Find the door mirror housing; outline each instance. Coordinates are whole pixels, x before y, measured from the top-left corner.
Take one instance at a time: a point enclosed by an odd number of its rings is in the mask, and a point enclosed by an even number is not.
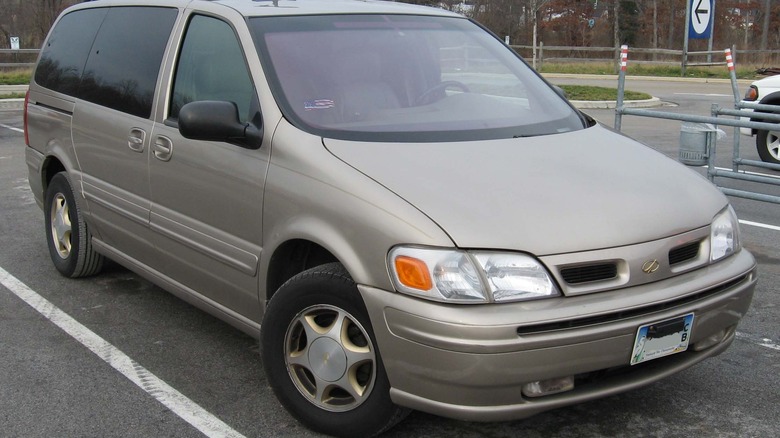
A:
[[[179,112],[178,127],[182,136],[189,139],[212,141],[223,141],[251,149],[256,149],[261,146],[263,134],[262,120],[259,114],[250,123],[242,123],[239,118],[238,108],[235,103],[226,101],[196,101],[184,105]]]

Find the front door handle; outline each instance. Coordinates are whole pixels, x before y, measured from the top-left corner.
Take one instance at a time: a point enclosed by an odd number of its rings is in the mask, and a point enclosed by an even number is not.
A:
[[[156,158],[162,161],[168,161],[171,159],[173,151],[173,145],[172,141],[168,138],[164,136],[157,136],[152,146],[153,153]]]
[[[139,153],[144,151],[145,145],[144,147],[146,133],[143,129],[139,128],[132,128],[129,135],[128,140],[128,147],[132,150]]]

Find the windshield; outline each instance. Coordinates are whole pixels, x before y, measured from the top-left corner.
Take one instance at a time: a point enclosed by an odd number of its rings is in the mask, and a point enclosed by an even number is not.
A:
[[[286,117],[295,125],[309,132],[326,137],[376,141],[459,141],[544,135],[583,129],[583,123],[578,114],[512,51],[483,29],[465,19],[440,17],[396,15],[325,15],[319,16],[262,17],[250,19],[250,26],[274,93]]]

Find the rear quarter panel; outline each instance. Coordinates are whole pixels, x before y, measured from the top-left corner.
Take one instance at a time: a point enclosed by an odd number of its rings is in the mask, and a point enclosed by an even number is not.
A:
[[[76,191],[81,194],[81,182],[80,169],[73,145],[71,133],[72,113],[75,106],[75,101],[56,96],[33,83],[30,87],[30,96],[27,108],[28,116],[27,132],[29,137],[29,146],[39,153],[43,155],[43,160],[39,168],[29,168],[30,185],[37,202],[40,206],[47,186],[46,173],[49,165],[54,161],[59,161],[66,170],[71,173],[71,180],[76,187]]]

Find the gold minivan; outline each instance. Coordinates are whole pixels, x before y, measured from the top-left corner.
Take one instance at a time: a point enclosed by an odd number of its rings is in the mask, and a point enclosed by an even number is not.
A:
[[[267,381],[283,405],[308,427],[332,435],[369,436],[386,431],[413,409],[464,420],[485,421],[507,420],[636,388],[679,371],[727,349],[749,307],[756,282],[755,258],[740,246],[738,221],[725,196],[698,174],[578,112],[512,50],[477,23],[443,10],[375,1],[109,0],[79,4],[60,15],[43,46],[25,106],[26,157],[30,186],[44,213],[46,238],[54,265],[67,278],[98,274],[106,257],[259,339]]]

